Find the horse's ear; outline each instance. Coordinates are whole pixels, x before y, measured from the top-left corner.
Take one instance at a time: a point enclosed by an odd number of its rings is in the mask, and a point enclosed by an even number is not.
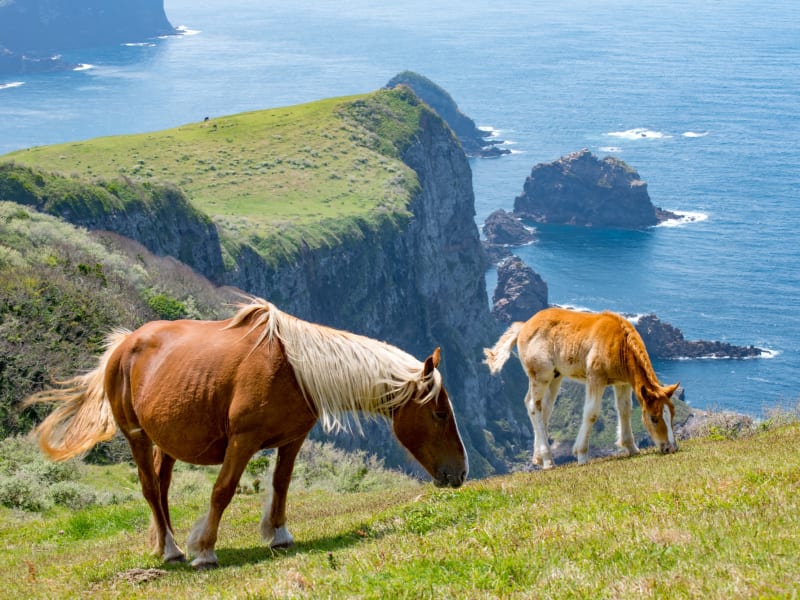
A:
[[[680,385],[680,383],[679,382],[665,388],[665,392],[668,397],[671,398],[675,392],[676,392]]]
[[[430,356],[426,359],[424,364],[423,375],[426,377],[431,374],[436,367],[437,369],[440,362],[440,358],[441,352],[440,347],[437,347]]]

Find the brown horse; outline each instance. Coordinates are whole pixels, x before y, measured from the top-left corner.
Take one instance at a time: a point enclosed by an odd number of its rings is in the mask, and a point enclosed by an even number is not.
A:
[[[226,321],[154,321],[132,332],[118,330],[109,336],[107,348],[95,370],[62,383],[61,389],[44,391],[30,398],[27,403],[47,402],[59,405],[36,429],[42,450],[56,461],[76,456],[114,435],[118,426],[130,444],[144,495],[152,510],[151,537],[158,553],[168,562],[186,560],[175,541],[168,508],[168,491],[175,460],[204,465],[223,464],[212,491],[209,512],[193,527],[187,546],[195,567],[206,568],[218,565],[214,549],[220,520],[251,457],[262,448],[277,448],[271,505],[266,506],[261,521],[262,536],[273,547],[286,547],[294,542],[286,527],[286,497],[297,452],[318,418],[327,430],[348,427],[342,416],[351,412],[359,429],[358,412],[390,418],[395,436],[435,480],[436,485],[458,487],[464,482],[469,465],[450,402],[437,368],[440,355],[438,348],[422,363],[396,347],[369,338],[302,321],[257,298]]]
[[[533,463],[552,469],[553,461],[549,443],[548,426],[554,403],[564,377],[585,381],[586,392],[582,424],[572,450],[581,465],[587,462],[590,431],[600,412],[603,391],[610,384],[614,389],[618,421],[616,444],[630,455],[638,453],[631,428],[632,388],[636,393],[642,408],[643,423],[662,453],[675,452],[677,448],[672,426],[674,407],[671,397],[680,384],[662,387],[655,374],[643,341],[633,325],[622,316],[608,311],[597,314],[573,311],[560,308],[548,308],[537,313],[525,323],[517,322],[511,325],[492,349],[485,349],[486,361],[492,373],[497,373],[509,358],[512,348],[516,344],[520,360],[529,378],[529,388],[525,401],[534,432]]]

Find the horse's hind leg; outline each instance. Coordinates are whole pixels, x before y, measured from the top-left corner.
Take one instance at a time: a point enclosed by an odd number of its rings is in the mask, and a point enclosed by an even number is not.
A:
[[[186,557],[174,541],[174,529],[171,522],[168,499],[168,493],[171,482],[175,459],[156,446],[153,450],[154,467],[158,475],[161,507],[166,517],[167,530],[165,536],[165,542],[163,554],[165,562],[184,562]],[[154,520],[151,520],[151,526],[150,530],[151,540],[155,546],[157,539],[157,528]]]
[[[632,401],[632,391],[630,386],[626,384],[617,384],[614,387],[618,424],[617,422],[617,438],[616,445],[627,452],[630,455],[638,454],[639,450],[635,443],[631,423]]]
[[[304,436],[278,448],[276,467],[273,476],[273,488],[271,496],[271,501],[265,504],[264,511],[260,525],[262,537],[272,548],[287,547],[293,545],[293,539],[286,526],[286,502],[289,485],[296,457],[305,439]]]
[[[154,462],[152,442],[140,428],[131,432],[125,432],[132,450],[133,456],[138,468],[138,472],[143,494],[151,509],[152,515],[151,530],[155,530],[151,535],[157,553],[162,556],[165,561],[183,561],[183,553],[175,543],[169,523],[169,518],[161,499],[161,488],[158,475]]]

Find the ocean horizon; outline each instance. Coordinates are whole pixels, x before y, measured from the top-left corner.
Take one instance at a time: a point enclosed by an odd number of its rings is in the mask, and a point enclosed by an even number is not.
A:
[[[511,210],[533,166],[587,147],[596,156],[616,155],[640,174],[655,205],[684,217],[644,231],[601,230],[537,225],[537,242],[513,250],[547,282],[551,304],[636,314],[653,314],[682,331],[687,340],[717,340],[767,350],[766,357],[746,360],[659,360],[653,364],[663,383],[681,382],[690,406],[764,416],[770,409],[798,405],[800,352],[800,146],[800,6],[787,0],[761,6],[740,0],[722,3],[612,1],[601,5],[587,0],[544,6],[519,0],[426,3],[415,0],[401,5],[301,0],[286,6],[236,0],[223,6],[166,0],[166,15],[181,34],[105,48],[64,52],[64,59],[81,67],[70,72],[0,77],[0,155],[27,147],[163,129],[212,117],[374,91],[404,69],[421,73],[449,92],[462,111],[512,152],[494,159],[471,159],[477,227],[496,209]],[[487,304],[496,276],[487,272]]]

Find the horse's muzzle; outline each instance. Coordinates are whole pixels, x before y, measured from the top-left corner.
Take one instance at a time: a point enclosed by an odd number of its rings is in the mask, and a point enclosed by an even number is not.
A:
[[[660,452],[663,454],[671,454],[677,452],[678,448],[677,444],[667,442],[669,443],[664,443],[660,445]]]
[[[461,486],[466,479],[467,474],[466,470],[463,470],[459,473],[452,473],[442,470],[437,473],[437,477],[433,480],[436,487],[450,487],[457,488]]]

